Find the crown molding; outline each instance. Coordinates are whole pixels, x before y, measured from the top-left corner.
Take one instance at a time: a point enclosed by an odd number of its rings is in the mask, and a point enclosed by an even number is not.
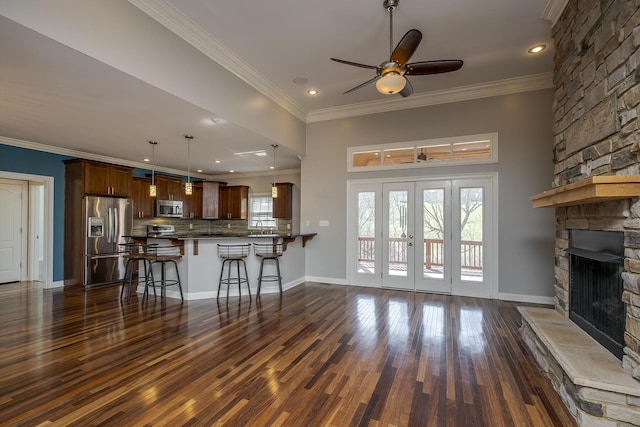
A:
[[[310,123],[378,113],[436,105],[470,100],[536,90],[553,88],[552,72],[528,76],[519,77],[496,81],[412,95],[407,98],[396,98],[389,100],[365,102],[332,108],[313,110],[308,113],[306,122]]]
[[[545,7],[540,17],[551,22],[551,26],[553,27],[562,14],[569,0],[547,0]]]
[[[146,163],[129,161],[117,158],[89,153],[77,150],[68,149],[60,147],[0,136],[0,144],[44,152],[78,158],[97,161],[148,170],[152,169],[150,164]],[[188,176],[186,171],[171,168],[159,167],[156,165],[155,172],[163,172],[176,175]],[[211,176],[206,174],[191,173],[192,178],[208,179]]]
[[[301,120],[305,121],[306,113],[294,101],[278,88],[263,77],[253,68],[215,39],[209,34],[165,0],[127,0],[133,5],[156,21],[193,46],[208,57],[219,64],[289,112]]]

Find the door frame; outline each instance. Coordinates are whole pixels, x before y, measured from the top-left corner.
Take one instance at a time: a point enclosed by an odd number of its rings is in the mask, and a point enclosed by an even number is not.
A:
[[[50,176],[45,176],[4,171],[0,171],[0,178],[22,181],[35,181],[44,183],[44,204],[43,208],[44,222],[44,233],[43,240],[45,259],[43,265],[44,269],[43,276],[44,277],[43,288],[52,288],[56,287],[53,280],[53,241],[54,219],[54,178]],[[22,213],[26,215],[24,223],[29,225],[29,209]],[[23,259],[23,265],[28,265],[28,260]],[[28,270],[24,267],[23,271]]]
[[[491,231],[487,237],[492,241],[486,251],[488,263],[488,275],[489,295],[483,296],[493,299],[498,298],[499,290],[499,276],[498,272],[499,264],[498,256],[499,250],[499,232],[498,228],[499,218],[498,171],[483,173],[424,176],[408,176],[389,178],[375,178],[347,180],[347,201],[346,218],[347,228],[346,249],[347,283],[362,286],[382,288],[382,279],[368,283],[363,283],[354,272],[353,256],[354,248],[358,247],[353,234],[354,220],[356,213],[351,201],[355,189],[358,185],[379,184],[381,189],[383,183],[418,182],[464,179],[488,179],[491,188],[492,198],[490,206],[491,214],[487,218],[488,224]],[[452,289],[451,295],[464,296],[480,296],[465,292],[464,289]],[[465,293],[453,293],[462,291]]]

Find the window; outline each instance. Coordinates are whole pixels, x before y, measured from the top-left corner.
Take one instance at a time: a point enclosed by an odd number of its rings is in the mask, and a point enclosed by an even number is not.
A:
[[[375,170],[416,168],[470,164],[489,163],[498,163],[498,138],[497,133],[486,134],[418,141],[385,144],[383,145],[351,147],[347,148],[348,162],[347,172],[353,172]]]
[[[269,195],[263,194],[257,194],[249,196],[249,215],[248,228],[253,229],[277,229],[277,219],[272,218],[273,210],[273,200],[270,194]]]

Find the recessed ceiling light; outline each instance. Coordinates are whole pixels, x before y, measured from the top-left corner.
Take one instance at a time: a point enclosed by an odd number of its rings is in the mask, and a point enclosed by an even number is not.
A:
[[[219,160],[215,160],[216,165],[217,164],[221,163],[221,161]]]
[[[238,152],[233,154],[238,155],[244,155],[253,154],[257,156],[266,156],[267,154],[265,150],[253,150],[255,151]]]
[[[201,169],[197,169],[198,174],[199,173],[202,173],[204,171]]]
[[[314,96],[318,94],[318,90],[314,89],[310,89],[306,91],[307,94],[311,96]]]
[[[234,173],[235,171],[231,169],[232,170],[229,170],[230,173]]]
[[[270,166],[270,169],[273,170],[274,168],[274,166]]]
[[[532,47],[529,49],[528,48],[528,53],[532,54],[536,54],[541,52],[546,49],[546,45],[542,44],[541,45],[537,45]]]
[[[142,159],[145,161],[143,162],[150,162],[150,160],[151,159],[147,158]]]

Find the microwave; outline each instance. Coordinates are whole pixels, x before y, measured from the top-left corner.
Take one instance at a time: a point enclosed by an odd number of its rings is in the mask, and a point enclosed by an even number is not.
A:
[[[183,201],[165,200],[156,200],[155,207],[155,217],[170,217],[181,218],[183,215]]]

